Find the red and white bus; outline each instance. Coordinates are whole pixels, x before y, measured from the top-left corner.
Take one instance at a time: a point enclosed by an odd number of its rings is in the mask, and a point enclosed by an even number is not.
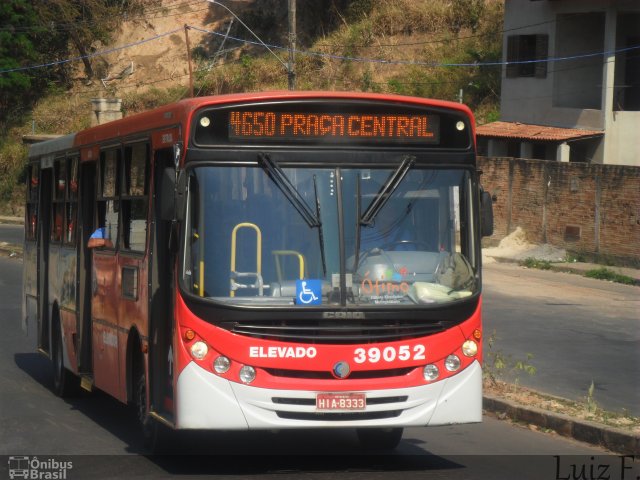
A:
[[[403,427],[481,422],[482,386],[480,237],[491,231],[491,200],[480,189],[476,164],[474,122],[470,109],[455,103],[390,95],[325,92],[270,92],[189,99],[32,146],[29,153],[24,260],[24,326],[42,352],[52,359],[55,392],[64,396],[80,384],[86,389],[97,388],[136,406],[147,440],[153,441],[160,425],[181,429],[235,430],[352,427],[366,447],[393,448],[400,441]]]

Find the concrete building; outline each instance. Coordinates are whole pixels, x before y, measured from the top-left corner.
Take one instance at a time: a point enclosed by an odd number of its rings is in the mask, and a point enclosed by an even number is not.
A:
[[[501,121],[478,127],[478,142],[480,153],[489,156],[504,156],[561,161],[640,166],[640,2],[636,0],[505,0],[503,61],[507,62],[502,71]]]

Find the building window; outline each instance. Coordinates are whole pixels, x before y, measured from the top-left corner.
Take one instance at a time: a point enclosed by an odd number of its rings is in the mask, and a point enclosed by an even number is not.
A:
[[[507,40],[507,61],[506,74],[507,78],[525,77],[546,78],[547,74],[547,61],[538,61],[548,59],[548,35],[539,34],[541,35],[521,35],[509,36]]]
[[[554,55],[559,58],[575,58],[570,61],[557,61],[553,67],[553,106],[563,108],[600,110],[602,106],[603,67],[605,59],[602,53],[605,49],[605,24],[606,14],[602,12],[588,12],[556,15],[556,25]]]
[[[617,18],[616,37],[617,35],[615,65],[614,103],[613,108],[617,111],[640,111],[640,51],[636,48],[640,43],[640,33],[637,28],[640,23],[640,13],[619,13]]]

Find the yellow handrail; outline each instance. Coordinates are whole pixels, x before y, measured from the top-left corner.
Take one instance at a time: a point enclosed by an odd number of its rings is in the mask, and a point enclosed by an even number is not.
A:
[[[259,276],[261,275],[261,263],[262,247],[261,230],[257,225],[247,222],[243,222],[236,225],[232,231],[231,240],[231,272],[235,272],[236,264],[236,253],[237,231],[242,228],[253,228],[256,232],[256,265],[257,269],[256,271]],[[234,298],[235,294],[234,289],[230,290],[230,296]]]
[[[283,278],[281,266],[279,257],[284,255],[297,256],[299,263],[299,279],[303,279],[305,276],[305,261],[304,256],[300,253],[296,251],[290,250],[275,250],[271,252],[275,257],[276,269],[279,283],[283,283]]]

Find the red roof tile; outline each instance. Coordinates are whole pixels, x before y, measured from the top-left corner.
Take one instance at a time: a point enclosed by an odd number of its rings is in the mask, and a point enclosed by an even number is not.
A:
[[[525,124],[516,122],[506,122],[498,121],[476,127],[476,132],[479,137],[506,138],[547,141],[563,141],[587,137],[601,136],[604,135],[604,131],[594,130],[574,129]]]

